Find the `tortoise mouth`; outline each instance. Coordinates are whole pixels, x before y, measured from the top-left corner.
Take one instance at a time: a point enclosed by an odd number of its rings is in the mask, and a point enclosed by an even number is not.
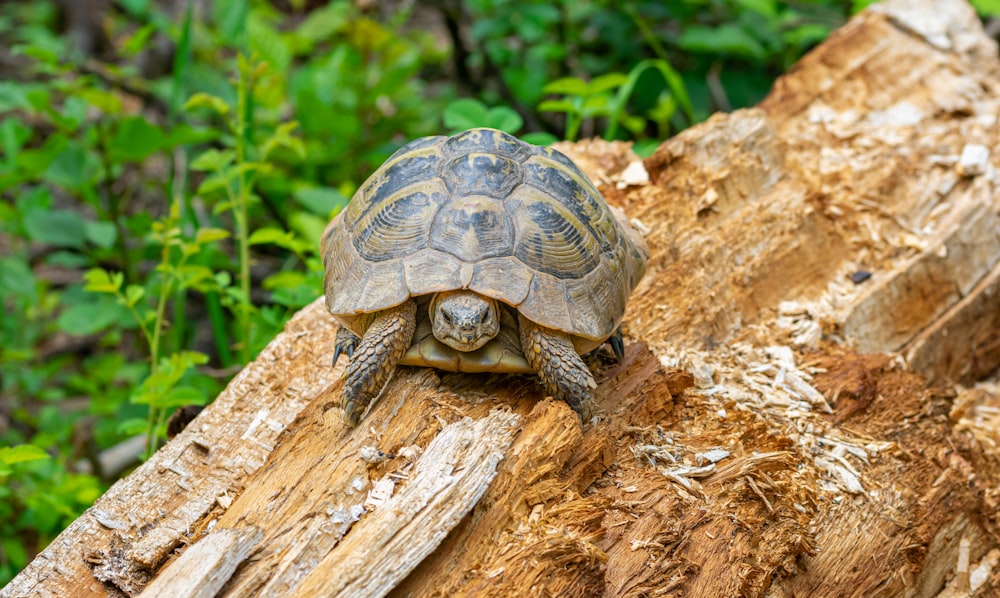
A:
[[[457,350],[465,352],[474,351],[482,347],[491,340],[490,336],[478,334],[478,332],[471,332],[467,334],[463,334],[457,331],[453,331],[449,334],[439,339],[449,346]]]

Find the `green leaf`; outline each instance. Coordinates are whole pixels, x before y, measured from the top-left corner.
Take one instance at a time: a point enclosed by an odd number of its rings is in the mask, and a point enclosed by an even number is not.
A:
[[[144,50],[148,45],[149,40],[153,34],[157,32],[157,26],[152,23],[148,23],[138,29],[130,36],[126,40],[122,47],[124,53],[131,56],[135,56]]]
[[[49,244],[53,246],[79,248],[83,246],[86,237],[84,221],[80,214],[71,210],[45,210],[33,209],[23,214],[23,224],[29,239],[36,242]]]
[[[16,445],[18,446],[0,448],[0,461],[8,465],[23,462],[45,459],[51,458],[49,454],[39,447],[31,444]]]
[[[248,174],[256,172],[263,173],[267,173],[274,170],[274,165],[268,162],[250,161],[239,163],[232,171],[237,174]]]
[[[89,107],[85,101],[81,98],[76,96],[70,96],[65,99],[59,112],[50,113],[50,116],[55,124],[59,127],[68,132],[75,132],[86,118]]]
[[[328,223],[327,217],[322,218],[306,212],[297,211],[292,213],[289,217],[289,227],[298,234],[296,241],[295,247],[290,248],[298,254],[304,251],[310,250],[315,251],[318,249],[320,238]],[[306,240],[309,242],[302,242]]]
[[[217,203],[213,209],[213,214],[218,215],[226,212],[233,209],[234,205],[232,201],[226,200],[222,200]],[[208,186],[203,185],[199,187],[198,192],[199,194],[203,193],[207,193]],[[224,184],[222,187],[224,188]]]
[[[188,264],[177,269],[176,273],[180,287],[183,289],[197,287],[204,281],[214,281],[212,270],[205,266],[193,264]]]
[[[628,75],[621,73],[609,73],[597,77],[590,81],[588,85],[588,95],[597,94],[609,90],[617,88],[624,84],[628,79]]]
[[[3,161],[8,162],[13,161],[24,144],[32,136],[32,129],[23,123],[19,119],[7,117],[0,124],[0,149],[2,149],[5,157]]]
[[[86,239],[98,247],[106,249],[112,247],[117,239],[117,230],[114,224],[110,222],[96,221],[90,221],[84,221],[84,231]]]
[[[559,141],[557,137],[549,133],[539,132],[532,133],[528,133],[520,137],[525,142],[537,145],[546,146],[550,145]]]
[[[229,187],[229,182],[234,178],[236,173],[229,174],[212,175],[204,179],[199,185],[195,193],[203,196],[209,196],[218,192],[225,192]],[[217,204],[213,213],[218,214],[230,208],[230,202],[224,202],[224,204]]]
[[[197,108],[208,108],[220,115],[224,116],[229,112],[229,106],[222,98],[205,93],[195,93],[184,105],[184,110],[187,111]]]
[[[678,39],[678,45],[685,50],[713,55],[726,54],[757,59],[762,58],[765,54],[765,50],[758,41],[736,24],[729,23],[714,27],[692,25],[685,29]]]
[[[86,101],[89,105],[97,108],[106,114],[111,115],[116,115],[121,113],[123,107],[120,97],[114,93],[98,88],[89,87],[84,89],[79,92],[81,98]]]
[[[473,98],[461,98],[450,102],[443,112],[444,126],[453,130],[464,130],[482,126],[487,120],[487,109],[483,103]]]
[[[351,7],[348,3],[338,2],[332,2],[321,8],[310,11],[306,18],[295,31],[296,35],[314,43],[326,40],[349,24]]]
[[[202,228],[197,231],[195,238],[195,244],[202,245],[227,238],[231,236],[230,232],[224,229],[216,228]]]
[[[523,125],[523,118],[514,110],[504,106],[499,106],[490,109],[486,117],[485,126],[493,128],[509,133],[513,134],[520,130]]]
[[[230,44],[234,43],[244,33],[246,20],[249,8],[249,0],[229,0],[225,2],[216,2],[212,3],[214,19],[224,40]]]
[[[115,430],[117,433],[123,436],[135,436],[145,433],[147,424],[146,420],[142,418],[128,418],[119,423]]]
[[[777,4],[776,0],[736,0],[736,3],[745,9],[763,15],[769,19],[773,19],[777,17]]]
[[[976,10],[982,14],[996,17],[1000,15],[1000,1],[996,0],[971,0],[971,3]]]
[[[145,295],[145,288],[138,285],[127,285],[125,293],[125,302],[128,307],[133,307],[139,303]]]
[[[269,64],[272,71],[281,72],[286,70],[290,65],[292,54],[287,42],[279,33],[256,12],[251,12],[246,22],[247,46],[251,54],[256,53],[261,59]]]
[[[660,145],[660,141],[655,139],[648,139],[642,141],[636,142],[633,147],[633,149],[638,156],[642,158],[646,158],[652,155]]]
[[[92,295],[90,301],[78,302],[73,303],[62,310],[57,319],[56,325],[59,330],[75,336],[86,336],[100,332],[117,323],[121,322],[123,316],[117,304],[117,299],[108,295]]]
[[[27,263],[22,259],[15,257],[0,257],[0,291],[0,295],[7,297],[19,297],[33,302],[37,298],[36,283],[36,277]]]
[[[202,353],[190,351],[182,351],[161,359],[155,372],[149,376],[129,399],[134,404],[148,404],[154,407],[164,407],[171,391],[191,368],[208,362],[208,357]]]
[[[172,148],[183,145],[198,144],[214,140],[219,137],[219,132],[214,129],[206,128],[195,128],[184,124],[176,126],[168,132],[162,146],[165,148]]]
[[[292,195],[299,203],[313,213],[321,216],[328,217],[336,210],[347,205],[349,199],[336,188],[298,185],[294,189]]]
[[[28,56],[48,65],[56,65],[59,61],[59,56],[54,50],[34,45],[18,45],[12,54],[17,55],[23,55]]]
[[[28,98],[28,89],[26,85],[11,81],[0,81],[0,113],[8,112],[18,110],[26,110],[31,111],[32,105]]]
[[[573,102],[566,100],[547,100],[538,104],[537,109],[544,112],[578,113],[579,109]]]
[[[120,272],[110,273],[102,268],[94,268],[84,273],[85,284],[84,289],[90,292],[115,294],[121,289],[124,279],[124,275]]]
[[[543,93],[550,94],[559,94],[582,97],[588,95],[589,91],[589,85],[583,80],[576,77],[568,77],[558,79],[547,84],[542,89]]]
[[[581,113],[584,117],[603,116],[609,114],[609,106],[610,100],[609,96],[604,94],[587,97],[581,109]]]
[[[272,243],[277,244],[280,246],[289,242],[293,237],[292,233],[271,227],[266,227],[255,230],[250,236],[248,240],[249,245]]]
[[[25,567],[30,560],[28,552],[24,544],[24,540],[18,537],[6,537],[0,539],[0,547],[7,558],[16,570]],[[0,477],[4,472],[0,469]]]
[[[46,179],[67,189],[75,191],[81,190],[93,180],[93,176],[97,169],[97,158],[88,152],[82,144],[71,141],[56,155],[46,170],[44,175]]]
[[[109,158],[115,162],[141,162],[152,154],[161,150],[165,146],[166,136],[161,128],[150,123],[147,119],[139,117],[127,117],[120,122],[110,141]]]
[[[275,290],[281,288],[294,288],[306,283],[306,273],[299,271],[280,271],[264,279],[261,286],[266,290]]]
[[[159,401],[158,406],[164,408],[176,407],[190,405],[205,405],[208,401],[208,397],[198,388],[191,386],[177,386],[168,391],[164,397]]]
[[[292,137],[291,134],[298,126],[298,122],[293,121],[280,124],[274,133],[264,144],[262,153],[265,158],[277,147],[284,147],[293,151],[300,159],[305,158],[305,147],[301,139],[296,137]]]
[[[796,47],[805,48],[821,41],[828,37],[831,29],[825,25],[817,23],[808,23],[785,32],[784,35],[785,42]],[[1000,0],[997,0],[998,12],[1000,9]],[[996,13],[1000,16],[1000,12]]]
[[[27,173],[36,176],[40,175],[48,169],[55,159],[63,150],[68,145],[69,141],[62,133],[56,133],[48,136],[40,148],[34,149],[25,149],[20,152],[16,161],[17,165]]]
[[[191,162],[190,169],[197,171],[218,171],[225,168],[235,160],[235,153],[231,150],[225,150],[209,149],[202,153]]]

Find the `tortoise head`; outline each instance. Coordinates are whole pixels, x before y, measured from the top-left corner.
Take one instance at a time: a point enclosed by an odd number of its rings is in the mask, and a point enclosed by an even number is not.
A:
[[[497,301],[466,290],[437,293],[432,299],[428,307],[434,336],[440,341],[459,351],[473,351],[483,346],[497,335],[500,325],[500,315]]]

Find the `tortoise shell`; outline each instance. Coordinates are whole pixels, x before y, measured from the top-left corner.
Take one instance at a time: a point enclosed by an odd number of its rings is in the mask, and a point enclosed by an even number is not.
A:
[[[564,155],[551,148],[534,146],[495,129],[474,129],[450,137],[438,136],[419,138],[400,148],[361,186],[347,206],[328,226],[322,241],[328,311],[356,334],[363,335],[358,316],[399,305],[409,298],[465,288],[511,306],[533,322],[572,334],[578,349],[591,349],[607,339],[620,324],[628,297],[644,273],[648,252],[643,242],[626,223],[619,221],[588,178]]]

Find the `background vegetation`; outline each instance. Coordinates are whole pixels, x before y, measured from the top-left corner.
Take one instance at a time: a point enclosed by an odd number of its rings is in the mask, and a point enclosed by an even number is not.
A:
[[[206,403],[280,330],[289,316],[321,294],[320,231],[369,173],[400,145],[414,137],[480,126],[498,127],[538,143],[596,135],[632,141],[646,155],[662,140],[713,112],[755,104],[766,94],[773,79],[867,1],[685,0],[681,2],[589,0],[438,0],[431,2],[364,0],[228,0],[36,0],[0,4],[0,522],[0,585],[5,582],[163,436],[165,417],[179,405]],[[126,460],[112,459],[114,446],[132,448]],[[980,10],[997,12],[996,0],[982,0]]]

